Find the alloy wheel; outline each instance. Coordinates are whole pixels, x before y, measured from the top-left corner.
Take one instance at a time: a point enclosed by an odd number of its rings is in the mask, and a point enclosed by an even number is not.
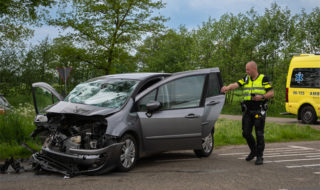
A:
[[[120,160],[121,163],[124,168],[130,168],[135,162],[136,156],[136,151],[134,142],[130,139],[129,138],[124,141],[125,142],[123,146],[122,147],[121,151]]]

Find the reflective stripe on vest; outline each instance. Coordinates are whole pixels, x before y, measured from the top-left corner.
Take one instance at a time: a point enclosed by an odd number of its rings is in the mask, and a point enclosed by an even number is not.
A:
[[[252,94],[259,95],[263,95],[267,92],[266,91],[262,83],[264,76],[263,74],[260,74],[256,80],[252,81],[251,78],[252,77],[247,76],[248,78],[248,82],[243,86],[244,88],[244,100],[247,101],[252,100]]]

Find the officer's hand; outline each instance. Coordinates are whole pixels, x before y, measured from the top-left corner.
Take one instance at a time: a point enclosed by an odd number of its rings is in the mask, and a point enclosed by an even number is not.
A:
[[[254,101],[259,101],[263,99],[263,95],[255,95],[253,98]]]
[[[221,92],[224,93],[228,91],[228,90],[227,86],[224,86],[221,88]]]

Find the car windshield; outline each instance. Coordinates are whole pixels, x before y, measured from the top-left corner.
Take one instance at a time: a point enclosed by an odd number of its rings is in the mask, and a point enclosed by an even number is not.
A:
[[[135,88],[139,82],[137,80],[119,79],[111,79],[109,80],[98,80],[82,83],[76,86],[65,99],[65,101],[74,103],[78,103],[83,104],[109,108],[119,108],[124,104]]]

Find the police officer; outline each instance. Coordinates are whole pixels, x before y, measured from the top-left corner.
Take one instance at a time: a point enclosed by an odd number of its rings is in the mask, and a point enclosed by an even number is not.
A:
[[[257,64],[253,61],[251,61],[246,64],[246,76],[235,83],[230,84],[222,87],[221,92],[224,93],[230,90],[233,90],[239,87],[244,87],[244,100],[241,105],[242,105],[243,116],[242,119],[242,135],[246,140],[251,152],[249,154],[244,160],[249,161],[257,157],[255,164],[258,165],[263,165],[263,152],[265,147],[264,138],[264,130],[266,114],[267,107],[266,103],[268,99],[272,98],[274,96],[274,92],[268,78],[264,75],[258,73]],[[252,134],[253,126],[255,126],[256,138],[256,142]]]

